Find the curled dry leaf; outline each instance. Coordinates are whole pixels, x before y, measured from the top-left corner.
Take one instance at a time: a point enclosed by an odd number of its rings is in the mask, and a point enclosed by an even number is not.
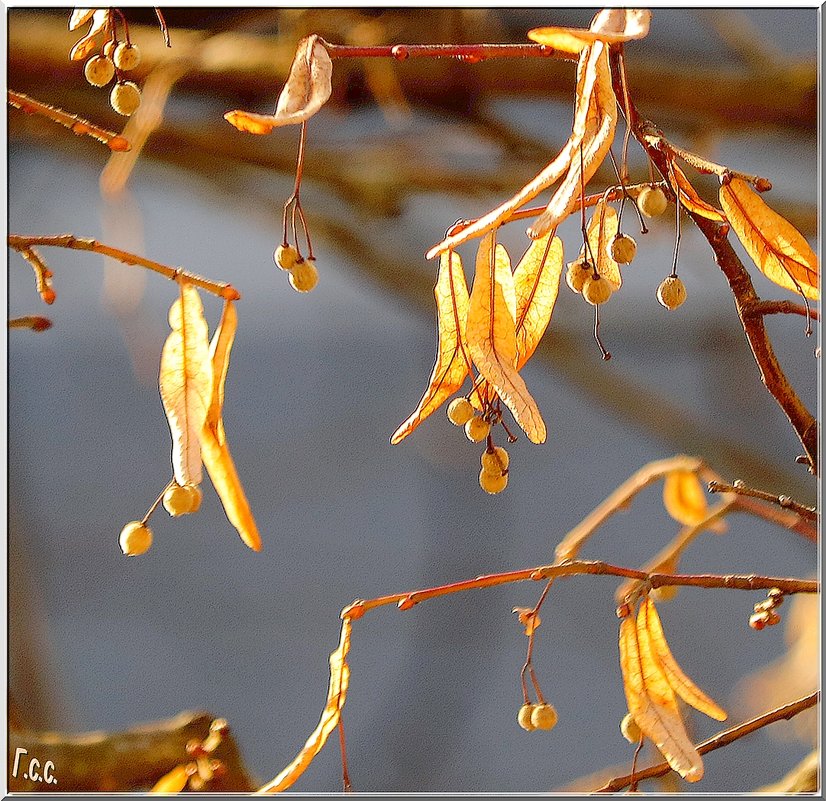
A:
[[[179,485],[198,484],[202,481],[200,435],[205,421],[212,393],[212,370],[209,354],[208,330],[197,288],[181,280],[179,297],[172,305],[168,317],[171,330],[162,350],[159,381],[160,392],[173,440],[172,460],[175,479]]]
[[[438,276],[434,292],[437,308],[439,338],[436,359],[428,387],[415,410],[399,427],[390,439],[392,444],[399,443],[448,398],[461,387],[470,370],[470,358],[466,351],[465,341],[469,296],[465,275],[459,255],[452,251],[442,254]]]
[[[696,474],[686,470],[678,470],[670,473],[665,477],[663,487],[663,502],[666,510],[672,518],[683,525],[693,526],[705,519],[708,513],[708,505],[705,491]]]
[[[183,765],[178,765],[158,780],[153,787],[149,790],[149,794],[175,794],[179,793],[186,787],[189,777],[186,767]]]
[[[658,663],[673,690],[687,703],[699,711],[718,721],[726,720],[728,715],[721,707],[701,690],[681,669],[670,651],[655,604],[651,598],[646,598],[642,603],[638,616],[638,628],[640,624],[647,632]]]
[[[87,34],[76,43],[70,52],[70,59],[74,61],[84,60],[98,48],[100,43],[98,39],[107,29],[110,23],[111,9],[95,9],[91,15],[92,23]],[[89,16],[81,15],[77,18],[85,17],[82,22],[77,22],[77,28],[90,18]],[[71,24],[74,19],[74,13],[70,22],[70,30],[74,30]],[[89,11],[83,8],[83,12]]]
[[[239,110],[231,111],[224,115],[228,122],[240,130],[256,134],[269,134],[275,127],[303,123],[319,111],[329,98],[332,92],[332,62],[328,53],[316,34],[303,38],[298,46],[286,84],[280,94],[275,115],[260,115]]]
[[[563,243],[555,234],[555,229],[530,245],[515,269],[513,274],[516,296],[516,331],[518,358],[517,369],[521,369],[533,354],[550,322],[557,297],[564,262]]]
[[[644,9],[630,9],[612,8],[601,10],[593,19],[588,29],[557,27],[545,27],[534,29],[528,32],[528,37],[534,41],[565,52],[578,53],[584,47],[593,42],[619,43],[642,38],[648,34],[652,12]]]
[[[644,735],[651,739],[673,769],[689,782],[696,782],[702,778],[704,769],[701,757],[688,736],[668,684],[661,671],[656,670],[656,662],[651,659],[650,640],[644,634],[641,644],[637,622],[633,616],[628,616],[620,623],[619,650],[623,684],[629,711]]]
[[[741,179],[732,177],[720,187],[720,201],[729,222],[751,258],[764,275],[776,284],[791,291],[801,293],[810,300],[819,300],[819,266],[817,257],[801,233],[784,218],[775,212]]]
[[[258,790],[257,794],[281,792],[291,787],[321,750],[329,736],[339,723],[349,684],[350,670],[346,660],[350,645],[352,622],[349,617],[345,617],[342,622],[340,644],[330,655],[330,678],[327,701],[318,725],[294,760],[271,781]]]
[[[693,186],[681,168],[671,160],[668,164],[668,177],[672,190],[679,195],[680,202],[687,210],[716,222],[727,222],[723,213],[700,198]]]
[[[73,9],[69,23],[69,30],[73,31],[91,19],[96,9],[76,8],[78,9]]]
[[[515,327],[516,303],[513,275],[504,249],[497,249],[494,256],[494,236],[491,232],[481,240],[477,256],[475,278],[470,297],[467,324],[467,341],[469,354],[481,375],[486,379],[509,409],[530,440],[536,444],[546,440],[546,428],[540,412],[516,368],[518,358]]]

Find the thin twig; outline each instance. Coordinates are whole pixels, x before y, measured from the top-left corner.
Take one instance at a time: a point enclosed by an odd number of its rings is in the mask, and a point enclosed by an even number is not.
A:
[[[785,509],[791,510],[801,517],[811,522],[817,522],[819,518],[818,511],[814,508],[806,506],[792,499],[786,495],[777,495],[746,486],[742,481],[736,481],[732,484],[714,480],[708,483],[708,490],[712,493],[733,493],[738,495],[756,498],[775,504]]]
[[[320,43],[325,47],[331,59],[354,58],[393,58],[397,60],[406,60],[410,58],[452,58],[469,63],[476,63],[487,60],[504,58],[508,59],[547,58],[577,61],[577,55],[540,44],[402,44],[366,47],[335,44],[319,39]]]
[[[93,252],[116,259],[129,266],[140,266],[158,273],[171,280],[185,280],[192,284],[227,300],[238,300],[241,296],[239,292],[229,284],[213,281],[185,271],[179,268],[174,268],[104,244],[89,238],[79,238],[69,234],[49,236],[9,234],[7,245],[22,254],[34,246],[47,247],[56,247]]]
[[[697,746],[698,754],[703,755],[727,745],[770,724],[783,720],[788,720],[818,703],[821,694],[817,691],[792,703],[787,704],[732,728],[721,732]],[[661,777],[673,770],[666,761],[631,774],[613,779],[595,792],[613,793],[623,789],[633,781],[638,782],[642,780]]]

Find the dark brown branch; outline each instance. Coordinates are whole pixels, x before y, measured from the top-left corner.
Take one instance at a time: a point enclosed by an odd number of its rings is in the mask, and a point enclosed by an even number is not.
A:
[[[819,519],[819,515],[816,509],[804,505],[792,499],[786,495],[776,495],[744,485],[742,481],[736,481],[732,484],[712,480],[707,486],[710,493],[731,493],[763,500],[794,512],[803,519],[816,523]]]
[[[93,732],[80,734],[22,731],[9,731],[9,791],[21,792],[50,790],[60,792],[133,792],[149,788],[159,779],[175,767],[190,760],[185,747],[190,740],[204,740],[208,735],[214,716],[205,712],[184,712],[170,719],[158,721],[117,732]],[[227,772],[210,783],[210,790],[229,792],[251,792],[255,786],[244,765],[236,744],[230,733],[212,755],[223,763]],[[38,783],[21,778],[30,757],[38,758],[42,766],[50,759],[55,766],[52,772],[57,784]],[[16,778],[10,775],[17,747],[29,752],[21,758],[21,765]]]
[[[717,263],[725,275],[735,299],[735,305],[748,342],[759,369],[762,381],[786,415],[802,444],[812,473],[817,474],[818,425],[815,418],[802,402],[786,377],[775,354],[765,326],[763,315],[750,314],[749,310],[761,303],[748,272],[727,238],[728,226],[708,219],[686,210],[711,247]],[[628,122],[634,136],[638,140],[662,175],[668,175],[668,162],[677,154],[662,133],[650,122],[640,116],[633,102],[628,100]],[[622,93],[619,52],[612,52],[612,70],[616,93]]]
[[[808,317],[819,322],[820,319],[818,310],[809,308],[808,313],[806,307],[789,300],[762,300],[747,307],[744,311],[745,315],[749,317],[756,316],[762,316],[776,314],[793,314]]]
[[[720,733],[698,745],[697,750],[699,754],[703,755],[722,747],[777,721],[788,720],[819,702],[820,695],[818,691],[799,700],[773,710],[758,717]],[[613,779],[596,791],[608,793],[617,792],[634,782],[663,776],[673,770],[667,762],[663,762],[632,774]]]

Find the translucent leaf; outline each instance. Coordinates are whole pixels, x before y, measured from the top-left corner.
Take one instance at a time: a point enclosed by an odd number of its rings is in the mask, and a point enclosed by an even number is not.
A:
[[[734,178],[720,187],[720,200],[729,222],[746,250],[758,268],[775,284],[795,292],[801,292],[810,300],[819,300],[819,267],[817,257],[803,236],[784,218],[772,210],[742,179]]]
[[[649,597],[641,605],[638,617],[638,626],[646,630],[660,666],[673,690],[685,701],[696,709],[718,721],[726,720],[728,715],[720,706],[698,688],[690,678],[685,675],[674,658],[667,643],[659,616],[654,603]]]
[[[69,23],[69,30],[72,31],[78,28],[91,19],[96,9],[77,8],[72,11]]]
[[[207,413],[205,425],[210,428],[218,443],[222,445],[225,441],[225,434],[222,415],[226,377],[228,371],[230,354],[237,329],[237,313],[233,301],[226,300],[224,306],[221,320],[210,344],[210,354],[213,376],[211,401]]]
[[[465,349],[465,340],[469,295],[464,272],[459,255],[451,251],[442,255],[438,277],[434,291],[437,309],[439,339],[436,360],[428,386],[416,409],[399,427],[391,438],[391,444],[397,444],[410,434],[416,427],[461,387],[470,370],[470,358]]]
[[[518,356],[517,369],[521,369],[533,354],[550,322],[557,297],[564,259],[562,242],[552,231],[532,243],[513,272],[516,297],[516,331]]]
[[[597,41],[590,49],[588,68],[594,71],[594,81],[583,132],[579,142],[575,146],[566,176],[556,190],[546,209],[527,230],[531,238],[538,238],[553,229],[577,208],[583,186],[587,185],[607,155],[613,140],[618,116],[616,99],[613,90],[607,46]]]
[[[317,113],[329,98],[332,92],[332,62],[326,49],[320,42],[317,34],[303,38],[298,46],[287,81],[279,97],[275,115],[262,115],[237,110],[226,113],[224,118],[240,130],[256,134],[268,134],[276,127],[304,122]]]
[[[680,203],[688,210],[706,218],[718,222],[725,222],[726,218],[723,213],[700,198],[693,186],[680,167],[673,162],[669,162],[668,167],[669,182],[675,193],[679,191]]]
[[[592,37],[585,35],[587,31],[579,29],[560,27],[542,27],[527,31],[528,38],[538,43],[566,53],[578,54],[593,41]]]
[[[650,669],[650,661],[643,662],[636,621],[629,615],[620,624],[619,650],[623,684],[629,711],[641,730],[658,748],[673,769],[689,782],[695,782],[701,779],[704,771],[702,759],[688,736],[678,710],[667,703],[657,703],[655,699],[661,691],[662,675],[653,679],[646,676],[646,668]],[[653,686],[654,697],[648,693]]]
[[[271,781],[259,789],[257,793],[275,793],[283,791],[291,787],[321,750],[329,736],[339,723],[349,684],[350,670],[346,660],[349,649],[352,623],[350,617],[345,617],[342,622],[340,642],[338,648],[331,653],[329,661],[330,665],[330,678],[327,701],[318,725],[294,760]]]
[[[705,518],[708,513],[708,505],[705,491],[696,474],[690,471],[680,470],[668,474],[664,479],[663,492],[663,501],[665,508],[672,518],[683,525],[694,526]]]
[[[231,524],[235,527],[244,543],[254,551],[260,551],[262,546],[261,538],[254,518],[232,458],[226,441],[219,442],[211,427],[204,426],[201,432],[200,440],[202,457],[212,483],[222,503],[226,515]]]
[[[545,27],[534,29],[528,32],[528,38],[541,44],[569,53],[578,53],[584,46],[597,41],[608,43],[618,43],[646,37],[649,29],[651,12],[643,9],[604,9],[595,16],[589,29],[554,27]]]
[[[99,46],[98,38],[107,29],[111,12],[109,9],[96,9],[92,15],[92,24],[87,34],[76,43],[70,52],[70,59],[74,61],[83,60],[97,50]]]
[[[149,794],[176,794],[181,792],[186,786],[189,777],[185,765],[179,765],[174,768],[168,773],[161,777],[149,791]]]
[[[589,251],[583,246],[579,255],[581,260],[586,256],[595,258],[597,272],[610,283],[611,287],[615,291],[621,287],[622,279],[618,263],[612,258],[609,245],[618,232],[618,216],[616,210],[601,198],[595,207],[587,231]]]
[[[160,394],[169,424],[173,442],[172,460],[175,479],[179,485],[198,484],[202,481],[200,435],[205,422],[212,392],[212,368],[209,356],[208,330],[199,294],[192,284],[181,282],[179,297],[172,305],[169,314],[170,333],[162,350],[159,381]]]
[[[581,52],[578,65],[573,126],[571,136],[555,159],[517,193],[511,198],[458,233],[447,237],[427,252],[426,258],[430,259],[471,239],[487,233],[498,227],[510,217],[513,212],[551,186],[567,172],[575,155],[578,158],[580,144],[586,131],[589,108],[597,76],[597,61],[592,56],[592,48],[588,47]]]
[[[497,250],[495,259],[493,248],[494,234],[488,234],[481,240],[477,256],[475,278],[470,298],[467,325],[467,344],[473,362],[511,411],[515,419],[532,442],[541,443],[546,440],[546,428],[540,412],[516,368],[517,354],[515,323],[515,292],[509,263],[500,256],[503,251]]]

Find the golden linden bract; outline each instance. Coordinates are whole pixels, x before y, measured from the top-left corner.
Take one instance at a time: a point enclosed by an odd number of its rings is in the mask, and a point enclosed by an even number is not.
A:
[[[706,492],[695,473],[687,470],[679,470],[668,474],[664,479],[663,488],[663,499],[664,507],[671,517],[681,524],[691,526],[696,525],[708,515],[708,505],[706,497]]]

